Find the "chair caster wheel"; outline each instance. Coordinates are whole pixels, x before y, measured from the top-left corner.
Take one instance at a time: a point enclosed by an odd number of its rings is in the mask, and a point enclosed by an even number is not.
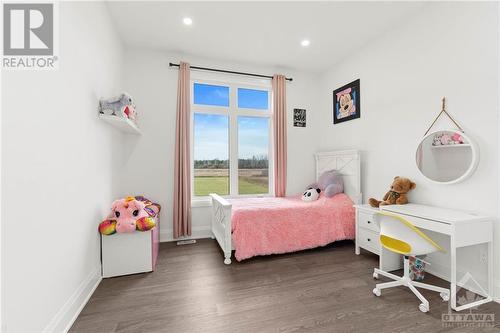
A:
[[[449,301],[450,296],[448,292],[442,292],[441,291],[440,296],[442,299],[442,300],[446,302]]]
[[[428,312],[429,311],[429,307],[422,303],[419,306],[419,310],[424,313]]]
[[[375,271],[373,274],[373,278],[376,279],[380,278],[379,277],[377,273]]]
[[[381,295],[381,290],[377,288],[374,288],[373,290],[373,294],[377,296],[377,297]]]

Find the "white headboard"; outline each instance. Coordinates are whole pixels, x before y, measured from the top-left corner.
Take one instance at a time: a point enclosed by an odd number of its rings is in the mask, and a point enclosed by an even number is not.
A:
[[[359,151],[355,150],[344,150],[346,151],[341,151],[319,152],[315,154],[316,164],[316,180],[324,172],[334,169],[340,172],[343,176],[344,188],[344,192],[352,199],[355,204],[362,204],[361,183],[361,170],[360,166],[361,160]]]

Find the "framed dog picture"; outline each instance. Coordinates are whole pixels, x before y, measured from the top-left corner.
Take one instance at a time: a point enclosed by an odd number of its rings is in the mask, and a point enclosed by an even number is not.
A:
[[[360,80],[358,79],[337,89],[333,91],[333,120],[334,124],[335,124],[350,120],[360,118]]]
[[[306,110],[304,109],[299,109],[295,108],[293,111],[293,119],[294,127],[306,127]]]

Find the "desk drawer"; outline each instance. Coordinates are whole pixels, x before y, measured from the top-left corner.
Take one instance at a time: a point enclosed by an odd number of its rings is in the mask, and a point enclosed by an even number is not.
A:
[[[358,227],[363,228],[365,228],[374,231],[378,233],[379,229],[378,224],[374,221],[373,214],[370,214],[362,212],[358,212]]]
[[[379,233],[368,229],[362,228],[358,228],[358,233],[356,236],[358,241],[358,245],[379,255],[380,247]]]

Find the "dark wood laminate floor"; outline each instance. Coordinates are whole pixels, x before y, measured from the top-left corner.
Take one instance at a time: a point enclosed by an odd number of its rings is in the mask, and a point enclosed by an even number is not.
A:
[[[215,240],[201,240],[195,245],[177,246],[173,243],[161,243],[157,272],[134,275],[103,280],[72,327],[71,332],[294,332],[301,331],[324,332],[427,332],[450,331],[457,332],[500,331],[500,304],[492,303],[481,306],[477,312],[494,313],[497,319],[496,328],[442,327],[441,315],[448,311],[447,303],[443,303],[437,293],[421,291],[429,299],[431,310],[426,315],[418,310],[419,300],[408,290],[401,287],[384,290],[381,297],[373,296],[372,290],[376,282],[372,277],[373,268],[378,262],[378,257],[368,253],[355,256],[352,242],[341,242],[319,249],[290,254],[261,257],[226,266]],[[446,286],[444,281],[428,275],[426,282]]]

